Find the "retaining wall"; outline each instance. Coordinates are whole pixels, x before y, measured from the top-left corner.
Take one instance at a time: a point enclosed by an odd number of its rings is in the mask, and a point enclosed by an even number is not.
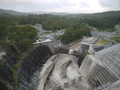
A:
[[[44,66],[40,74],[40,75],[37,88],[36,90],[44,90],[44,88],[45,82],[52,69],[54,64],[53,63],[52,61],[47,61],[45,65],[44,63]]]
[[[60,41],[60,40],[51,41],[49,42],[44,42],[40,44],[44,45],[49,46],[49,47],[54,55],[56,52],[56,48],[62,47],[65,48],[75,44],[82,40],[83,39],[80,39],[76,41],[69,44],[65,44]],[[38,44],[39,44],[39,43],[38,42]]]
[[[94,70],[95,66],[99,63],[100,65],[100,62],[97,58],[92,55],[87,55],[82,63],[82,65],[80,67],[79,71],[82,76],[83,76],[87,81]]]

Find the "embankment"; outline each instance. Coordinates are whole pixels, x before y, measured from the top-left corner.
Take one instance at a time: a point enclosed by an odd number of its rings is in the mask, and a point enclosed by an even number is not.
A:
[[[52,54],[51,51],[48,46],[43,46],[45,45],[39,46],[35,48],[29,52],[26,51],[24,45],[21,43],[17,43],[13,45],[7,49],[6,54],[2,59],[1,61],[0,59],[0,90],[35,90],[36,88],[36,86],[38,82],[37,81],[36,82],[37,78],[39,78],[39,74],[43,65]]]

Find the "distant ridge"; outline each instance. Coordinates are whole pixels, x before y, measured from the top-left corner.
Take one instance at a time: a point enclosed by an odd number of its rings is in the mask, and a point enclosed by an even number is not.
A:
[[[60,12],[49,12],[39,11],[37,12],[31,12],[34,14],[47,14],[60,15],[70,15],[72,13]]]
[[[28,13],[23,13],[12,10],[8,10],[0,9],[0,14],[5,14],[18,15],[28,15]]]
[[[117,14],[118,15],[119,14],[120,15],[120,11],[106,11],[106,12],[96,12],[96,13],[91,13],[91,14],[87,13],[85,15],[84,13],[67,13],[67,12],[45,12],[45,11],[36,11],[36,12],[25,12],[24,14],[23,12],[14,11],[14,10],[5,10],[5,9],[0,9],[0,15],[28,15],[28,14],[52,14],[52,15],[68,15],[69,17],[85,17],[85,18],[88,18],[92,16],[94,17],[96,17],[96,14],[97,16],[107,15],[107,14],[114,15],[114,14]],[[95,16],[94,16],[95,15]]]
[[[71,13],[59,12],[46,12],[42,11],[32,12],[27,13],[19,12],[12,10],[10,10],[0,9],[0,14],[4,14],[17,15],[22,15],[35,14],[47,14],[60,15],[69,15]]]

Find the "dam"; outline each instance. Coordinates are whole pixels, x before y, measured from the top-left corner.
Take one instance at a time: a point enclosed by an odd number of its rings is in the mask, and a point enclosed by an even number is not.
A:
[[[78,65],[78,60],[80,60],[79,57],[72,53],[75,51],[81,54],[80,49],[81,48],[75,48],[74,45],[68,47],[68,52],[67,50],[62,52],[62,53],[60,52],[57,54],[48,59],[49,62],[51,62],[51,64],[46,62],[46,63],[43,68],[43,69],[46,68],[46,70],[44,70],[44,75],[41,75],[40,73],[40,77],[39,82],[44,81],[43,78],[46,79],[46,82],[44,82],[44,88],[39,87],[43,84],[39,83],[38,82],[38,86],[37,90],[119,90],[118,87],[120,83],[119,79],[120,77],[120,64],[119,66],[120,60],[119,62],[120,54],[120,44],[116,44],[107,48],[104,49],[97,52],[93,51],[95,50],[90,50],[91,48],[90,49],[91,44],[95,42],[98,39],[96,38],[90,37],[81,41],[81,47],[83,50],[83,47],[88,49],[88,51],[90,51],[91,54],[86,56],[83,61],[80,67]],[[48,68],[45,67],[49,67],[49,70],[52,70],[48,72]],[[48,77],[45,76],[47,75]],[[71,54],[70,52],[71,50]]]
[[[18,74],[17,79],[13,78],[14,73],[12,69],[13,69],[13,65],[17,62],[16,56],[21,52],[24,52],[24,46],[20,43],[12,46],[2,55],[4,55],[0,60],[0,77],[1,83],[0,81],[1,90],[13,90],[14,82],[15,79],[17,84],[19,88],[18,90],[120,90],[120,79],[119,81],[120,75],[120,44],[113,44],[113,45],[98,51],[97,52],[93,50],[92,44],[96,42],[99,39],[96,37],[87,37],[82,39],[81,39],[68,45],[64,44],[60,41],[55,41],[42,43],[42,45],[35,46],[33,51],[32,51],[22,59],[22,62],[20,66]],[[82,59],[83,55],[85,57]],[[83,54],[86,53],[85,55]]]

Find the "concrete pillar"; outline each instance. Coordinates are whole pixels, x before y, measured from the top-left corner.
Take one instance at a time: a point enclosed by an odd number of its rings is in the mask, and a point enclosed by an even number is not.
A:
[[[82,80],[82,76],[80,74],[77,78],[77,82],[83,81]]]
[[[74,77],[71,81],[71,85],[75,85],[75,79]]]
[[[67,88],[69,87],[69,82],[67,81],[65,82],[64,83],[64,87]]]

